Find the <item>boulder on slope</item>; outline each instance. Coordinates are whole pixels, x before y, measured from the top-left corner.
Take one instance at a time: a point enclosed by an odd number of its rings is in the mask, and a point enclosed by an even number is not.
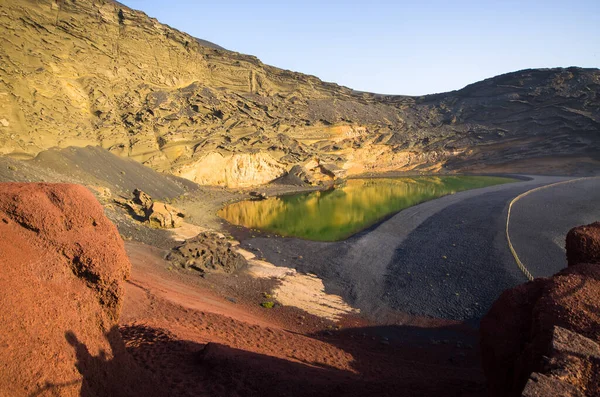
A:
[[[130,264],[116,228],[104,215],[103,209],[90,192],[82,186],[61,184],[39,184],[5,183],[0,185],[0,361],[2,368],[0,379],[0,395],[13,396],[115,396],[138,395],[138,391],[152,396],[160,389],[128,355],[118,330],[117,323],[123,301],[124,283],[130,272]]]
[[[232,273],[241,268],[247,265],[246,259],[239,253],[235,251],[231,243],[217,233],[204,232],[199,234],[195,237],[185,241],[180,245],[176,247],[168,254],[167,259],[178,266],[195,270],[202,274],[216,272]]]
[[[600,222],[596,222],[591,224],[577,227],[570,230],[566,239],[567,260],[569,266],[581,263],[600,263]]]
[[[114,199],[115,203],[128,210],[130,214],[137,220],[143,222],[148,222],[149,225],[156,228],[176,228],[182,226],[184,215],[182,211],[168,204],[159,201],[155,201],[146,193],[136,188],[133,193],[134,198],[130,200],[121,198]]]

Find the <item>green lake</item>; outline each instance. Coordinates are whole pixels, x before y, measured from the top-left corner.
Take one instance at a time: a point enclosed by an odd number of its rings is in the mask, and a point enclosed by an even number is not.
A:
[[[509,178],[485,176],[426,176],[420,177],[360,179],[348,179],[343,185],[331,190],[273,197],[263,200],[250,200],[234,203],[220,210],[218,215],[232,224],[284,236],[290,236],[319,241],[335,241],[342,240],[378,222],[391,215],[411,206],[446,195],[466,190],[507,183],[516,181]]]

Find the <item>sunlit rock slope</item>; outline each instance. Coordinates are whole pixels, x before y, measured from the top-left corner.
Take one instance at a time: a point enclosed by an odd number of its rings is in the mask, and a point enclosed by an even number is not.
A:
[[[295,165],[333,164],[351,174],[396,170],[428,171],[509,170],[579,172],[597,169],[600,158],[600,70],[575,68],[520,71],[488,79],[453,92],[419,97],[387,96],[358,92],[311,76],[267,66],[255,57],[232,52],[169,27],[111,0],[3,0],[0,4],[0,28],[3,40],[0,46],[0,154],[28,159],[51,147],[98,145],[122,156],[128,156],[155,169],[179,175],[206,185],[248,186],[261,184],[282,176]],[[323,167],[311,167],[309,173],[323,173]],[[334,177],[316,175],[314,181]]]

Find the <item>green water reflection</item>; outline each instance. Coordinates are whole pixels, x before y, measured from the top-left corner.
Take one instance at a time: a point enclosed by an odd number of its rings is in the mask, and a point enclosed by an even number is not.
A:
[[[332,190],[268,198],[261,201],[244,201],[232,204],[219,211],[219,216],[234,224],[282,235],[320,241],[334,241],[344,239],[359,231],[376,223],[387,216],[414,205],[449,194],[465,190],[506,183],[515,181],[508,178],[481,176],[445,176],[441,177],[385,178],[348,180],[345,185]]]

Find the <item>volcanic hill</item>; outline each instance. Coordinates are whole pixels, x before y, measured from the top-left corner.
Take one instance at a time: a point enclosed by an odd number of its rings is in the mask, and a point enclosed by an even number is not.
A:
[[[286,174],[296,165],[305,166],[298,172],[320,179],[371,172],[400,171],[511,171],[546,172],[560,168],[562,173],[586,172],[600,165],[600,70],[580,68],[525,70],[488,79],[452,92],[418,97],[377,95],[355,91],[311,76],[267,66],[255,57],[229,51],[171,28],[141,13],[112,0],[4,0],[0,6],[0,28],[4,39],[0,50],[0,154],[27,160],[52,147],[99,146],[121,156],[127,156],[153,168],[198,182],[236,187],[263,184]]]

